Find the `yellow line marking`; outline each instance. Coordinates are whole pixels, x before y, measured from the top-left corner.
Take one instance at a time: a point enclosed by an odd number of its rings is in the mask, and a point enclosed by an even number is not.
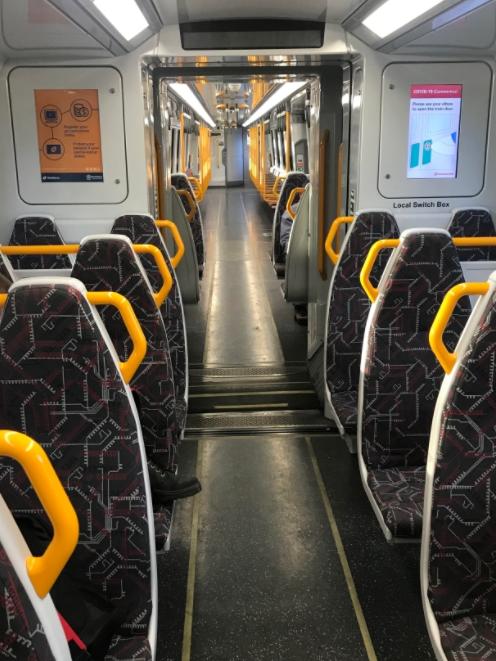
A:
[[[309,452],[311,460],[329,524],[348,589],[357,621],[369,661],[377,661],[377,657],[373,645],[358,595],[339,530],[318,464],[310,439],[307,436],[305,439]]]
[[[181,661],[190,661],[191,655],[192,637],[193,615],[194,600],[196,573],[196,566],[198,543],[199,521],[200,506],[201,500],[198,494],[194,499],[192,518],[192,523],[190,553],[189,558],[185,613],[183,631],[183,637]],[[198,441],[196,469],[196,474],[199,480],[202,481],[203,453],[203,440]]]

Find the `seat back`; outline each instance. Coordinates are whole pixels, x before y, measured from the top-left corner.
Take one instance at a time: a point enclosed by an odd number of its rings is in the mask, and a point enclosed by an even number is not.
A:
[[[326,327],[327,333],[325,344],[325,363],[326,383],[334,417],[341,431],[350,426],[356,426],[356,410],[360,363],[365,326],[370,307],[370,302],[360,283],[360,273],[367,254],[373,244],[378,240],[399,237],[399,231],[394,216],[385,212],[365,212],[359,214],[350,227],[343,243],[339,260],[334,269],[329,290]],[[377,285],[390,253],[385,252],[379,256],[372,275],[373,283]],[[350,393],[351,406],[342,407],[338,403],[340,393]]]
[[[405,231],[401,236],[400,246],[394,251],[384,272],[379,287],[379,295],[370,312],[364,338],[360,380],[358,435],[361,456],[365,469],[411,468],[425,466],[432,417],[443,374],[442,370],[430,348],[428,336],[434,318],[447,291],[463,281],[463,274],[456,250],[447,231],[432,229],[420,230]],[[470,303],[464,298],[455,310],[445,337],[448,346],[455,346],[470,312]]]
[[[111,235],[88,236],[81,242],[72,273],[73,277],[82,281],[88,291],[113,291],[125,296],[131,304],[147,341],[147,352],[131,381],[130,386],[137,404],[149,464],[150,476],[153,484],[152,468],[154,464],[163,470],[176,471],[176,454],[179,432],[176,415],[174,377],[166,331],[161,314],[154,300],[150,284],[129,239],[121,235]],[[121,361],[127,360],[133,349],[132,341],[122,322],[119,311],[114,306],[101,306],[99,312]]]
[[[205,261],[204,235],[203,228],[203,223],[199,204],[195,201],[195,209],[193,217],[190,221],[190,225],[194,240],[198,264],[201,270]],[[185,190],[189,192],[193,201],[196,200],[193,189],[186,175],[182,173],[176,173],[171,175],[171,185],[177,190]],[[180,198],[187,214],[191,213],[191,208],[189,202],[183,197]]]
[[[463,209],[455,211],[448,227],[448,231],[452,237],[483,237],[496,236],[496,229],[491,214],[487,209],[479,208]],[[460,261],[464,262],[473,261],[496,261],[496,247],[481,247],[471,248],[457,248]]]
[[[281,188],[279,196],[274,213],[272,235],[272,261],[277,270],[277,265],[283,268],[285,261],[285,254],[280,242],[280,228],[282,215],[286,209],[287,202],[291,191],[295,188],[305,188],[309,182],[309,178],[307,174],[299,172],[289,172]]]
[[[169,255],[162,237],[152,217],[146,214],[122,215],[114,221],[111,233],[126,236],[135,244],[150,244],[158,247],[165,259],[167,266],[173,277],[174,282],[167,298],[160,308],[165,326],[173,369],[176,398],[176,405],[181,406],[181,402],[187,402],[188,392],[188,367],[187,340],[183,306],[178,280],[170,261]],[[156,264],[151,256],[144,254],[140,259],[149,281],[154,290],[159,289],[161,282],[161,277]]]
[[[34,590],[26,571],[26,559],[31,555],[19,529],[2,496],[0,494],[0,589],[1,595],[0,636],[2,657],[30,661],[71,661],[71,655],[56,610],[49,594],[41,600]]]
[[[309,207],[309,187],[308,185],[300,200],[289,238],[286,260],[284,291],[285,299],[289,302],[297,304],[302,304],[308,302],[309,253],[308,243],[310,210]]]
[[[495,424],[496,394],[494,371],[496,356],[496,273],[490,277],[490,290],[477,304],[456,348],[457,360],[451,372],[445,377],[437,403],[432,426],[427,471],[424,525],[421,560],[422,591],[428,623],[434,629],[441,623],[460,618],[490,614],[493,619],[496,612],[496,580],[493,569],[496,550],[494,499],[496,484],[496,428]],[[470,630],[468,626],[459,630],[459,637]],[[491,658],[481,652],[477,658]]]
[[[78,544],[63,573],[82,577],[117,606],[123,605],[128,613],[120,632],[130,636],[150,636],[156,624],[156,565],[152,547],[154,536],[152,511],[145,452],[136,411],[129,388],[122,379],[116,355],[101,320],[86,298],[86,290],[79,281],[69,278],[27,278],[11,286],[0,325],[0,427],[20,431],[36,438],[45,450],[77,513],[80,531]],[[49,521],[26,476],[18,464],[0,457],[0,488],[11,511],[16,515],[32,518],[43,530],[50,530]]]
[[[9,245],[62,245],[64,242],[55,224],[53,217],[37,215],[38,216],[25,216],[17,218],[14,225],[10,239]],[[66,255],[20,255],[16,256],[12,256],[10,261],[14,269],[70,269],[71,265],[70,258]]]

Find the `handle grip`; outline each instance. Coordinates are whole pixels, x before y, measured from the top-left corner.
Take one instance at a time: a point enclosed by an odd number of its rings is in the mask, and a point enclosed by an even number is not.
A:
[[[176,191],[180,197],[180,198],[184,198],[190,207],[190,211],[187,213],[185,209],[187,220],[191,221],[195,215],[196,205],[189,191],[182,189],[176,189]],[[184,203],[183,206],[184,208]]]
[[[9,457],[17,461],[24,469],[53,527],[53,537],[42,556],[29,556],[26,561],[27,573],[38,596],[43,599],[53,586],[77,545],[79,534],[79,522],[75,511],[51,463],[42,447],[27,435],[16,431],[0,430],[0,455]]]
[[[378,241],[372,245],[363,265],[360,275],[360,282],[372,303],[378,298],[378,289],[371,284],[370,277],[374,265],[380,252],[385,249],[389,249],[398,247],[400,243],[400,239],[384,239]]]
[[[156,224],[159,229],[169,229],[170,231],[176,246],[176,252],[174,256],[170,258],[173,268],[176,269],[183,257],[185,253],[185,246],[179,231],[177,227],[173,221],[169,220],[157,220]]]
[[[128,384],[136,373],[136,371],[146,355],[147,347],[147,343],[142,329],[130,303],[125,297],[115,292],[87,292],[87,298],[90,303],[95,306],[104,305],[112,305],[118,309],[128,332],[133,342],[133,349],[127,361],[120,361],[120,368],[124,381]]]
[[[286,210],[293,222],[297,214],[293,212],[291,208],[295,198],[298,194],[301,198],[306,189],[301,187],[296,187],[291,190],[286,206]]]
[[[330,229],[327,236],[325,244],[325,249],[328,256],[335,266],[339,260],[340,254],[334,250],[334,243],[339,230],[342,225],[352,223],[354,219],[354,216],[343,216],[335,219],[331,225]]]
[[[157,307],[161,306],[169,294],[173,284],[173,279],[162,254],[159,248],[151,244],[133,244],[133,248],[137,254],[150,254],[154,259],[163,281],[162,286],[158,292],[154,292],[153,295]]]
[[[455,286],[447,293],[437,313],[429,333],[429,343],[432,350],[447,375],[451,372],[457,360],[457,352],[450,352],[444,343],[443,336],[449,321],[457,304],[462,297],[474,295],[483,296],[489,291],[489,282],[472,282],[470,283],[463,283]]]

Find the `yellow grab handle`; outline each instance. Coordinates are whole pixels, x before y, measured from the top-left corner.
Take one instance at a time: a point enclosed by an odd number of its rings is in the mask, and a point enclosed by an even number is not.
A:
[[[380,252],[385,249],[389,249],[398,247],[400,243],[400,239],[384,239],[378,241],[372,245],[363,265],[360,275],[360,282],[372,303],[378,298],[378,289],[371,284],[370,277],[373,267]]]
[[[177,189],[177,193],[181,198],[185,198],[190,207],[190,211],[186,216],[188,221],[192,220],[195,214],[196,204],[191,196],[190,192],[187,190]]]
[[[370,275],[378,255],[383,249],[394,248],[398,246],[400,241],[399,239],[385,239],[377,242],[372,246],[365,260],[360,276],[360,282],[363,288],[372,302],[376,301],[378,294],[378,290],[374,287],[370,281]],[[496,246],[496,236],[491,237],[457,237],[452,239],[453,243],[456,247],[479,247]]]
[[[339,259],[340,255],[334,249],[334,242],[339,230],[342,225],[352,223],[354,219],[354,216],[343,216],[335,219],[331,225],[329,232],[326,239],[325,245],[325,249],[328,256],[332,262],[336,265]]]
[[[463,283],[455,286],[447,293],[438,311],[430,330],[429,337],[430,347],[447,375],[452,371],[457,359],[457,354],[448,350],[443,340],[443,336],[449,321],[457,304],[462,297],[474,295],[483,296],[489,291],[489,282],[472,282],[470,283]]]
[[[299,195],[301,196],[305,191],[306,189],[302,187],[296,187],[292,189],[288,198],[286,209],[291,219],[293,222],[297,214],[292,211],[291,207],[293,203],[296,196]]]
[[[153,256],[163,281],[163,285],[158,292],[154,292],[153,296],[157,306],[160,307],[169,294],[173,284],[173,279],[165,261],[165,259],[158,247],[150,244],[133,244],[133,248],[137,254],[149,254]]]
[[[77,545],[79,534],[79,522],[75,511],[51,463],[42,447],[27,435],[16,431],[0,430],[0,455],[9,457],[17,461],[24,469],[53,527],[53,537],[42,556],[29,556],[26,561],[27,573],[38,596],[43,599],[53,586]]]
[[[185,247],[181,236],[179,231],[177,227],[173,221],[169,220],[156,220],[156,226],[161,229],[169,229],[171,233],[177,249],[175,255],[170,258],[171,263],[174,269],[177,268],[183,257],[185,252]]]
[[[188,177],[188,179],[194,189],[195,195],[198,201],[202,201],[201,200],[203,196],[202,191],[201,184],[198,178],[191,176],[192,177]]]
[[[60,244],[54,245],[49,244],[45,245],[4,245],[0,246],[0,252],[5,255],[27,255],[31,254],[38,255],[69,254],[76,254],[79,249],[79,244]]]
[[[272,193],[276,196],[278,196],[280,192],[279,187],[279,182],[283,181],[287,178],[284,176],[276,176],[276,178],[272,189]]]
[[[0,293],[0,307],[3,307],[7,301],[8,295],[7,293]]]
[[[133,350],[127,361],[120,362],[119,366],[124,380],[127,384],[130,382],[144,358],[147,350],[147,343],[142,329],[130,303],[124,296],[115,292],[87,292],[87,299],[93,305],[112,305],[118,309],[133,343]]]

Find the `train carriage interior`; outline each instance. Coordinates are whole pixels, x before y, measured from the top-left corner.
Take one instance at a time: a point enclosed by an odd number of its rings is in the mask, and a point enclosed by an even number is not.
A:
[[[0,658],[26,661],[496,661],[496,95],[496,0],[271,0],[0,0],[0,593]]]

